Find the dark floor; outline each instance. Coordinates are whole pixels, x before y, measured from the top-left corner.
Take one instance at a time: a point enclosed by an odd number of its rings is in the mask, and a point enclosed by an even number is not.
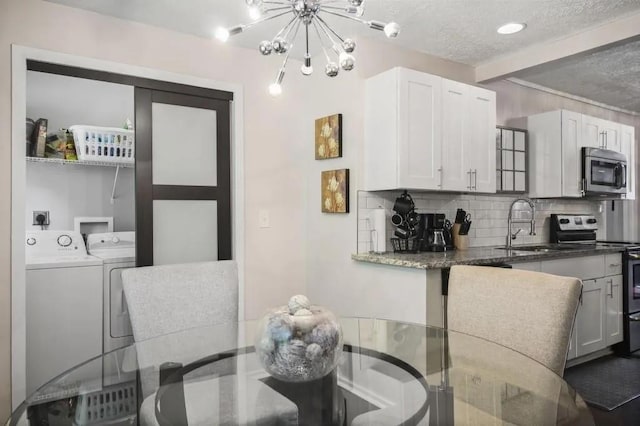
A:
[[[640,425],[640,397],[639,397],[611,411],[605,411],[594,407],[590,407],[596,426],[636,426]]]

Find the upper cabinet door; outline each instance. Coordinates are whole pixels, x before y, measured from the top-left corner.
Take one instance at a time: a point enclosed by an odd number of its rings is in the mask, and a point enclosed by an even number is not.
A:
[[[470,86],[443,78],[442,135],[442,162],[443,190],[468,192],[472,190],[472,171],[469,158],[474,149],[468,140],[470,133],[468,129],[471,118],[468,114],[460,112],[466,111],[470,95],[469,90]]]
[[[620,130],[621,152],[627,156],[627,190],[626,199],[631,200],[635,200],[636,173],[635,158],[635,128],[631,126],[621,125]]]
[[[441,189],[442,182],[441,171],[441,154],[442,78],[432,75],[401,68],[399,75],[398,129],[399,134],[398,157],[398,182],[400,188],[415,189],[427,189],[436,190]]]
[[[583,195],[581,181],[582,179],[580,142],[583,134],[583,115],[579,113],[563,110],[561,114],[562,154],[562,197],[580,197]]]
[[[621,152],[621,137],[620,133],[621,129],[621,125],[620,124],[604,120],[602,127],[604,148],[610,150]]]
[[[604,120],[586,115],[583,115],[583,126],[582,139],[580,143],[580,147],[604,148]]]
[[[469,93],[467,107],[464,114],[469,121],[468,126],[464,127],[468,130],[467,144],[468,159],[472,177],[472,190],[485,193],[496,193],[496,142],[495,138],[496,118],[496,96],[494,92],[469,85]]]

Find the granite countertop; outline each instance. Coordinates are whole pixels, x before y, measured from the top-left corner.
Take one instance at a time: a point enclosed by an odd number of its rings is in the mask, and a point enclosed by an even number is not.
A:
[[[477,247],[464,250],[457,250],[445,252],[424,252],[412,254],[387,252],[382,254],[368,253],[352,254],[352,259],[358,261],[418,269],[439,269],[448,268],[454,265],[487,265],[499,263],[507,264],[576,257],[622,252],[623,248],[617,247],[596,245],[596,246],[577,247],[569,249],[544,251],[519,251],[516,246],[509,250],[498,247]]]

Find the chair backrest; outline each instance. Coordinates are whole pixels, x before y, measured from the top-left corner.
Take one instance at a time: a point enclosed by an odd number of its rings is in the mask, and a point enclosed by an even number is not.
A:
[[[499,268],[470,266],[455,266],[451,268],[448,291],[447,320],[449,329],[480,337],[492,341],[520,352],[538,361],[559,375],[563,375],[570,337],[582,289],[582,282],[576,278],[564,277],[535,272]]]
[[[226,323],[236,323],[238,319],[238,280],[237,265],[235,261],[208,262],[144,267],[125,270],[122,274],[123,286],[129,310],[134,337],[136,342],[178,331],[196,327]]]

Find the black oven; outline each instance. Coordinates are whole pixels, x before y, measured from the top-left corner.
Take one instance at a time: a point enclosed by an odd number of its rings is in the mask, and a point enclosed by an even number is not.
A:
[[[624,334],[625,339],[622,345],[624,352],[629,353],[636,351],[640,349],[640,250],[629,250],[623,254],[625,268],[624,272],[623,315]]]
[[[626,176],[627,174],[627,160],[625,155],[615,151],[584,147],[582,150],[582,165],[583,183],[585,195],[617,195],[626,194],[627,188]]]

